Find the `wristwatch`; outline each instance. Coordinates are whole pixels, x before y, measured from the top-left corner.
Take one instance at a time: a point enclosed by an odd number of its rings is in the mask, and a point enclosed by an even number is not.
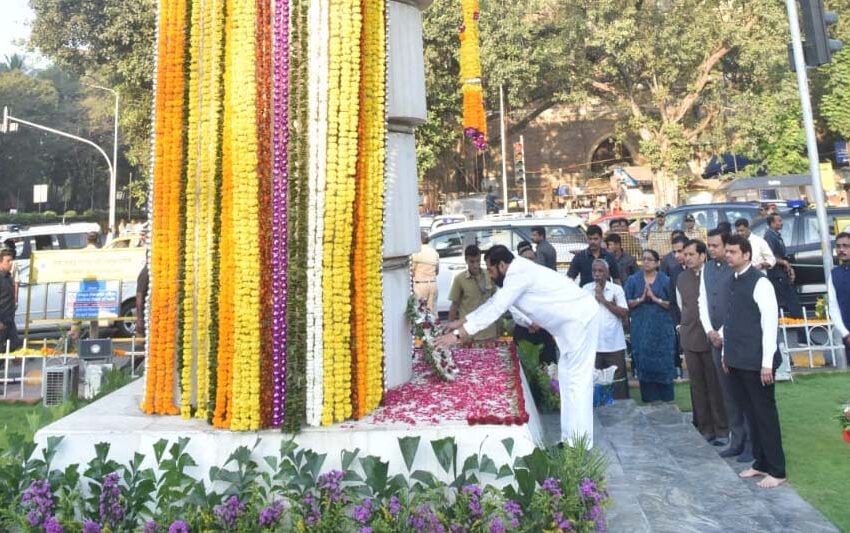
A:
[[[454,335],[459,341],[461,337],[460,330],[458,329],[454,329],[452,332],[453,336]]]

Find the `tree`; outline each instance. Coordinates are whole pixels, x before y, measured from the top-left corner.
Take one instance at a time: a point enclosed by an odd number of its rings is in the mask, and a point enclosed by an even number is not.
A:
[[[8,72],[16,70],[23,71],[25,68],[25,58],[17,53],[10,55],[5,56],[5,60],[0,66],[0,72]]]
[[[507,83],[512,110],[511,122],[515,130],[558,103],[592,99],[625,116],[619,135],[639,137],[643,159],[656,171],[658,203],[676,203],[679,183],[677,175],[700,146],[726,146],[735,140],[735,132],[726,130],[725,109],[741,95],[768,96],[790,77],[787,66],[787,19],[782,5],[771,0],[688,0],[647,2],[643,0],[537,0],[519,3],[482,0],[481,15],[485,84],[492,98],[500,83]],[[442,74],[446,57],[456,57],[448,48],[433,54],[443,61],[428,61],[429,101],[448,102],[447,95],[433,92],[453,89],[440,80],[456,76],[453,70]],[[426,37],[453,32],[446,20],[457,8],[451,0],[439,0],[425,13]],[[435,143],[441,153],[450,145],[445,134]],[[443,116],[435,116],[442,131],[452,123]],[[447,47],[449,39],[433,39],[431,43]]]
[[[48,57],[80,76],[102,85],[116,88],[120,91],[123,104],[121,108],[121,126],[125,155],[129,163],[145,172],[150,162],[150,118],[152,106],[153,52],[155,33],[156,0],[136,0],[129,2],[122,0],[30,0],[35,15],[31,40],[33,45]]]

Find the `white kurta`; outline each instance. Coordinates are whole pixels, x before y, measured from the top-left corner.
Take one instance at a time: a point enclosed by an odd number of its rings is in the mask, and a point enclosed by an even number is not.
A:
[[[562,439],[571,443],[579,436],[586,435],[591,443],[593,435],[593,374],[598,332],[597,314],[599,306],[592,295],[583,290],[572,280],[556,272],[521,257],[516,257],[508,268],[503,285],[490,299],[466,317],[464,328],[471,336],[494,322],[511,308],[550,333],[553,337],[559,349],[558,375],[561,399],[561,427]]]

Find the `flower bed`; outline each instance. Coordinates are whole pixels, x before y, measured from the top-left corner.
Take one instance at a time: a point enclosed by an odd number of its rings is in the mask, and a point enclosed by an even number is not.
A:
[[[528,421],[517,357],[512,344],[499,342],[477,347],[455,349],[452,353],[454,362],[458,369],[455,378],[449,381],[440,378],[431,365],[424,358],[421,350],[415,350],[414,377],[408,382],[386,392],[383,406],[366,417],[365,421],[376,424],[401,423],[412,425],[437,425],[449,421],[466,421],[470,424],[523,424]]]
[[[407,532],[602,531],[605,526],[604,508],[608,500],[602,475],[606,465],[600,453],[586,450],[582,442],[575,448],[537,449],[524,457],[514,457],[512,440],[501,441],[513,463],[498,466],[485,454],[457,457],[457,445],[451,437],[421,445],[419,436],[397,439],[407,472],[389,477],[389,464],[374,456],[360,457],[357,450],[342,452],[341,470],[323,470],[325,457],[286,440],[277,455],[261,457],[245,446],[235,449],[226,463],[209,471],[212,488],[187,473],[195,461],[186,452],[188,438],[171,444],[162,439],[154,444],[152,462],[140,453],[127,465],[110,460],[108,444],[96,445],[96,457],[86,465],[73,465],[61,471],[49,466],[61,439],[51,441],[41,457],[35,458],[32,445],[17,437],[0,458],[0,498],[5,512],[0,513],[0,528],[6,530],[63,532],[140,531],[149,532],[242,531]],[[419,453],[434,453],[442,471],[411,471]],[[515,482],[497,489],[492,482],[505,477]]]

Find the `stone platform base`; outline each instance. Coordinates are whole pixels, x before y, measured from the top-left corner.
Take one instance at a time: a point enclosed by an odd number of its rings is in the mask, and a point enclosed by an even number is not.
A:
[[[532,402],[526,402],[530,418],[528,424],[520,426],[488,425],[471,426],[463,422],[447,422],[439,426],[377,425],[354,421],[321,428],[305,428],[296,435],[270,430],[251,432],[238,432],[216,429],[200,420],[184,420],[177,416],[148,416],[139,409],[143,393],[143,383],[141,379],[41,429],[36,433],[35,440],[40,447],[45,446],[49,437],[64,437],[52,466],[60,469],[72,463],[85,464],[94,457],[94,445],[101,442],[111,443],[110,458],[125,464],[139,451],[152,461],[154,443],[161,439],[173,442],[182,437],[190,438],[187,450],[199,466],[192,473],[199,479],[208,479],[209,467],[222,466],[234,449],[242,445],[252,448],[259,437],[260,441],[254,454],[256,458],[278,454],[282,440],[294,439],[301,447],[328,454],[323,470],[340,467],[341,451],[359,449],[359,456],[376,455],[389,462],[389,475],[407,471],[397,441],[398,437],[421,436],[420,447],[413,468],[432,472],[439,477],[442,470],[428,442],[453,436],[458,446],[458,460],[462,461],[471,454],[486,453],[499,465],[513,463],[501,441],[508,438],[514,441],[513,456],[526,455],[542,442],[542,430],[539,416]],[[527,385],[523,379],[526,398],[532,398]]]

